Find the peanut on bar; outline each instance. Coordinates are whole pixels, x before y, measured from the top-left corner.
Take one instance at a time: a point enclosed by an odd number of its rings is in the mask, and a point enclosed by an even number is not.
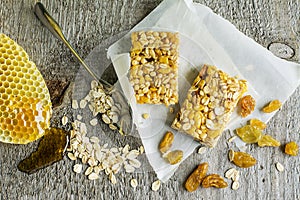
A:
[[[229,76],[225,73],[213,66],[204,65],[188,92],[187,96],[181,108],[172,124],[172,128],[180,131],[192,136],[197,140],[213,148],[217,142],[217,141],[229,120],[231,114],[237,103],[247,89],[246,80],[238,80],[237,78]]]
[[[136,101],[140,104],[164,104],[167,106],[178,102],[178,43],[179,45],[178,33],[149,31],[141,31],[139,32],[132,32],[131,38],[132,46],[130,54],[131,58],[130,81],[134,89]]]

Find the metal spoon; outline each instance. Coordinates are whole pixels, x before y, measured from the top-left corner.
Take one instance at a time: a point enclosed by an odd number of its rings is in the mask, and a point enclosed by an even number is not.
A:
[[[127,134],[131,133],[133,126],[132,118],[131,113],[131,108],[128,104],[124,95],[121,91],[117,89],[106,81],[98,77],[97,76],[84,61],[78,54],[70,44],[65,37],[60,27],[56,21],[50,15],[45,8],[42,3],[38,2],[34,6],[34,11],[37,17],[43,24],[56,38],[60,40],[69,48],[72,53],[79,61],[82,65],[93,78],[97,81],[99,85],[102,85],[105,90],[106,94],[112,96],[113,100],[121,106],[121,113],[119,117],[119,121],[115,124],[120,132]]]

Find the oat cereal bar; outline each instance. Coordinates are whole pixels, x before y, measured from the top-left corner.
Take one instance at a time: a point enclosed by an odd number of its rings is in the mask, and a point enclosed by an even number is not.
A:
[[[137,103],[142,104],[146,103],[149,104],[164,104],[167,106],[178,102],[178,46],[179,44],[178,33],[150,31],[141,31],[139,32],[133,32],[131,35],[132,48],[130,54],[131,59],[130,76],[130,81],[134,89],[136,99]]]
[[[181,108],[172,124],[172,128],[192,136],[197,140],[206,145],[214,147],[230,118],[230,116],[236,106],[238,101],[247,90],[246,80],[239,80],[235,77],[231,77],[222,71],[213,66],[204,65],[195,80],[193,84],[189,90]]]

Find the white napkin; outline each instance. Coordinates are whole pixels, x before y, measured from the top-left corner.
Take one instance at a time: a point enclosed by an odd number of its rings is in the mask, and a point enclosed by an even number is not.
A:
[[[182,94],[178,103],[182,102],[189,87],[197,73],[191,78],[191,71],[199,70],[202,65],[206,63],[215,65],[219,68],[232,76],[236,75],[248,81],[248,93],[252,95],[256,101],[256,110],[248,117],[261,119],[262,121],[266,122],[276,113],[264,114],[257,109],[262,107],[271,100],[278,99],[283,103],[292,94],[299,84],[300,78],[300,69],[299,64],[285,61],[276,57],[270,52],[240,32],[230,23],[221,17],[212,12],[209,8],[200,4],[194,3],[190,0],[165,0],[143,20],[130,31],[134,31],[146,29],[175,31],[179,32],[180,37],[179,80],[179,93]],[[175,138],[172,149],[180,149],[184,151],[184,156],[183,160],[189,156],[199,144],[188,136],[177,132],[169,127],[174,116],[168,114],[168,109],[162,105],[139,105],[135,103],[133,89],[130,84],[128,74],[130,67],[130,60],[129,53],[131,45],[130,40],[130,33],[129,33],[108,48],[108,56],[112,61],[120,82],[122,88],[133,109],[133,119],[143,142],[148,159],[159,179],[164,182],[168,180],[174,173],[179,165],[170,165],[164,161],[158,150],[158,144],[166,131],[170,130],[175,134]],[[234,129],[247,119],[242,119],[235,112],[227,128]],[[150,119],[144,119],[140,116],[144,113],[150,113]]]

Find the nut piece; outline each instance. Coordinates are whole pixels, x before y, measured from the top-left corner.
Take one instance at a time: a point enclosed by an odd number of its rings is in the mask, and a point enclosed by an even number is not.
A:
[[[221,188],[225,188],[229,185],[227,183],[220,175],[216,174],[211,174],[207,176],[203,179],[202,183],[202,187],[206,188],[211,187]]]
[[[174,136],[172,132],[168,131],[164,136],[159,145],[159,149],[162,154],[166,153],[170,148],[172,145],[174,138]]]
[[[183,151],[179,150],[175,150],[170,152],[165,156],[164,156],[168,162],[172,165],[179,163],[182,160],[183,156]]]
[[[255,105],[256,103],[254,98],[250,95],[247,95],[243,97],[240,100],[241,110],[240,114],[242,117],[246,117],[247,116],[254,111]]]
[[[161,185],[161,184],[160,180],[157,180],[153,182],[151,188],[154,192],[155,191],[159,190],[159,189]]]
[[[185,188],[190,192],[192,192],[196,190],[199,186],[206,175],[208,168],[208,163],[204,162],[206,163],[203,163],[199,164],[197,168],[192,172],[188,178],[185,183]]]
[[[293,142],[290,142],[285,145],[285,153],[292,156],[297,156],[298,154],[299,148],[296,142],[292,141]]]
[[[270,113],[279,109],[281,106],[282,105],[280,101],[278,100],[274,100],[272,101],[261,110],[265,113]]]
[[[235,152],[231,149],[230,151],[229,149],[229,160],[235,164],[237,166],[243,168],[247,168],[255,165],[256,163],[256,159],[250,155],[244,152]]]
[[[236,79],[235,77],[231,77],[225,73],[213,66],[204,65],[189,90],[180,110],[177,114],[172,124],[172,128],[190,135],[202,143],[211,147],[214,147],[229,120],[232,113],[238,101],[247,89],[246,81]]]

